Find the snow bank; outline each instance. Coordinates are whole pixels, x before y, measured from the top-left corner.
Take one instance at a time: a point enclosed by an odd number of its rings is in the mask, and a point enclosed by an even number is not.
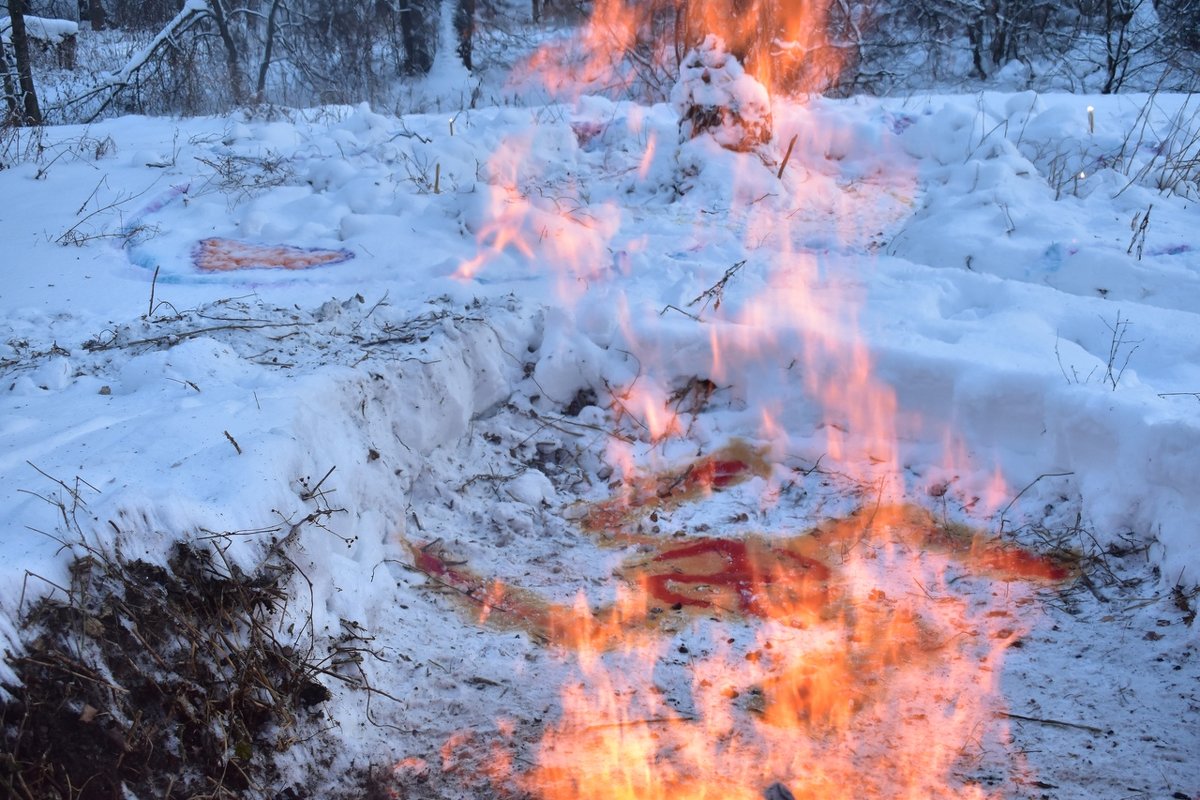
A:
[[[28,36],[32,39],[52,45],[59,44],[65,39],[78,35],[79,24],[75,21],[59,19],[54,19],[25,15],[24,19]],[[0,17],[0,36],[5,44],[11,45],[11,16]]]

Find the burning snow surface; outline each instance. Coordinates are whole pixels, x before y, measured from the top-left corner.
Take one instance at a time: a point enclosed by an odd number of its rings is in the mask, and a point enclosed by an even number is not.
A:
[[[1195,605],[1200,372],[1190,188],[1160,195],[1161,147],[1097,169],[1137,116],[1116,100],[1019,96],[775,104],[773,143],[797,142],[785,168],[724,148],[709,134],[678,143],[678,111],[585,97],[573,105],[394,119],[357,107],[296,116],[295,120],[110,121],[88,130],[52,130],[45,169],[21,164],[0,181],[28,201],[9,215],[12,273],[3,295],[4,628],[13,667],[36,643],[20,623],[38,596],[67,598],[73,556],[133,558],[162,567],[182,539],[249,574],[282,546],[294,567],[272,629],[324,688],[224,754],[230,765],[269,783],[259,794],[391,792],[401,797],[1192,796],[1199,790]],[[240,253],[355,255],[291,269],[198,270],[191,257],[200,241],[236,242]],[[78,732],[133,730],[91,703],[68,708]],[[1189,101],[1159,96],[1150,118],[1168,127]],[[1063,173],[1051,147],[1090,164],[1083,179]],[[102,134],[117,144],[97,161],[80,141]],[[80,176],[105,173],[97,198]]]

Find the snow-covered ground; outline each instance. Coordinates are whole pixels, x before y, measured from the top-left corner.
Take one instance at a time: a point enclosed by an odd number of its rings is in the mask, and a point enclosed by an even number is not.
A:
[[[235,561],[252,565],[269,538],[304,520],[294,556],[310,586],[317,648],[359,630],[374,638],[361,668],[385,698],[330,679],[316,739],[292,747],[286,780],[332,789],[356,770],[382,767],[401,796],[473,796],[495,790],[481,772],[453,768],[466,731],[510,744],[521,765],[552,720],[573,664],[521,632],[477,624],[414,567],[410,546],[434,543],[475,570],[565,604],[578,592],[605,603],[626,551],[598,547],[578,530],[577,501],[605,499],[622,478],[678,466],[740,438],[765,450],[772,473],[664,515],[674,530],[788,535],[880,500],[911,502],[1038,550],[1064,546],[1084,556],[1083,578],[1041,591],[1020,643],[997,662],[1010,739],[959,779],[1004,797],[1200,797],[1200,630],[1193,622],[1200,568],[1200,166],[1194,97],[1042,95],[1028,93],[774,102],[774,141],[755,153],[730,153],[705,136],[680,145],[678,111],[585,97],[573,105],[495,108],[396,119],[361,108],[329,108],[266,119],[124,119],[46,130],[40,140],[9,142],[28,156],[0,174],[4,270],[0,348],[0,608],[7,649],[18,652],[18,619],[36,596],[66,585],[75,542],[161,563],[176,539],[220,543]],[[211,239],[352,253],[311,269],[198,270],[197,244]],[[663,686],[687,680],[682,660]],[[679,648],[708,635],[682,630]]]

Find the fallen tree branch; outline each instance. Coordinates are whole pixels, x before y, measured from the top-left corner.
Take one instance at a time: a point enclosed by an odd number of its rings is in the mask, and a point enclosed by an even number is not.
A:
[[[188,331],[170,333],[159,336],[125,342],[111,341],[104,344],[94,340],[84,343],[84,349],[93,352],[133,347],[143,345],[161,345],[165,344],[174,345],[179,341],[192,338],[210,333],[229,330],[250,330],[275,327],[299,327],[301,323],[294,322],[290,323],[236,324],[207,327]]]
[[[1082,724],[1074,723],[1051,719],[1033,717],[1007,712],[998,712],[999,716],[1020,721],[1042,724],[1057,727],[1061,727],[1082,730],[1099,735],[1105,735],[1110,732],[1099,728]]]
[[[714,310],[718,309],[723,299],[723,292],[728,282],[746,265],[747,261],[743,259],[727,269],[722,278],[687,304],[689,308],[704,300],[704,304],[701,308],[702,312],[707,306],[709,301],[713,301]]]
[[[1050,477],[1064,477],[1073,476],[1075,472],[1061,472],[1059,473],[1044,473],[1038,476],[1018,492],[1000,513],[1001,523],[1001,532],[1003,529],[1004,523],[1007,513],[1017,501],[1030,489],[1043,479]]]
[[[93,122],[110,106],[123,90],[129,87],[137,78],[140,71],[152,61],[158,53],[170,44],[172,39],[211,14],[208,0],[187,0],[183,7],[145,47],[132,55],[121,70],[109,76],[108,80],[76,97],[68,98],[56,110],[83,103],[106,94],[98,109],[86,119],[87,124]]]

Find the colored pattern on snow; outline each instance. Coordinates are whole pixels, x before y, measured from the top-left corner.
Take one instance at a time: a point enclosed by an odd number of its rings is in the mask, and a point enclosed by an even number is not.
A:
[[[768,472],[762,456],[741,443],[734,443],[713,456],[700,458],[683,468],[632,481],[618,497],[591,505],[581,527],[604,547],[636,545],[650,555],[626,561],[618,573],[625,583],[642,589],[643,609],[608,607],[584,612],[567,605],[555,605],[531,591],[480,575],[469,566],[427,546],[410,545],[415,568],[476,612],[479,623],[524,629],[540,641],[568,646],[583,643],[604,648],[618,643],[623,635],[636,628],[654,629],[667,624],[672,612],[741,617],[769,617],[779,608],[820,618],[841,614],[845,603],[843,554],[868,541],[877,545],[938,554],[967,573],[1001,582],[1062,582],[1076,573],[1072,564],[1064,557],[1036,553],[1012,544],[985,538],[965,527],[940,523],[923,509],[913,506],[884,507],[829,521],[798,535],[778,539],[752,534],[736,537],[670,538],[641,533],[637,521]],[[881,517],[890,520],[885,526],[876,524]]]
[[[345,249],[331,250],[298,247],[287,245],[260,245],[222,238],[208,238],[199,242],[194,249],[192,256],[195,267],[204,272],[225,272],[248,269],[275,269],[298,270],[330,265],[348,261],[354,257],[354,253]]]

